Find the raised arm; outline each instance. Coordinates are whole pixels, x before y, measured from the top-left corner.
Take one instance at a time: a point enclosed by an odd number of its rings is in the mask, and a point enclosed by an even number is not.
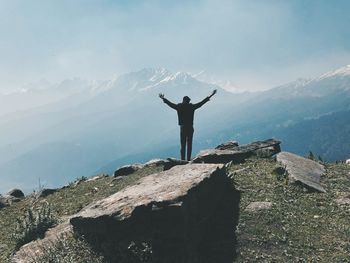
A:
[[[176,110],[177,110],[177,105],[171,102],[167,99],[166,99],[164,94],[160,93],[159,96],[163,101],[165,103],[170,107]]]
[[[195,108],[196,109],[200,108],[202,106],[207,102],[211,99],[210,98],[216,94],[217,90],[213,90],[213,93],[212,91],[211,95],[208,96],[200,102],[195,104],[193,104]]]

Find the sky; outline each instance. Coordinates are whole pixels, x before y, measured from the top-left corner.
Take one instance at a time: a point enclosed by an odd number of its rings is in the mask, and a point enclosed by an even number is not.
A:
[[[184,71],[194,73],[202,71],[219,80],[229,80],[237,89],[252,90],[266,89],[304,77],[313,77],[334,69],[350,64],[350,0],[220,0],[146,1],[136,0],[30,0],[0,0],[0,91],[10,91],[44,79],[54,83],[69,78],[80,78],[92,80],[110,79],[121,74],[147,67],[160,67],[175,71]]]

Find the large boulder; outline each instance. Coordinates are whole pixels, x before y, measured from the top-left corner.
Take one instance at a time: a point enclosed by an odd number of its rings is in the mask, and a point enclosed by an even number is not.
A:
[[[350,165],[350,159],[347,159],[345,163]]]
[[[189,164],[176,166],[169,170],[147,176],[134,185],[126,188],[105,199],[92,203],[70,219],[73,229],[84,236],[97,250],[101,251],[110,262],[118,262],[121,256],[117,253],[133,244],[140,244],[149,243],[152,250],[151,256],[154,262],[178,262],[184,263],[189,262],[193,263],[206,262],[232,262],[234,258],[235,228],[238,219],[239,203],[239,194],[233,187],[227,175],[224,165],[208,164]]]
[[[292,181],[297,181],[311,188],[321,192],[326,192],[324,188],[320,184],[320,177],[325,173],[325,169],[323,165],[319,163],[309,159],[287,152],[281,152],[276,156],[277,161],[284,165],[289,177]]]
[[[238,146],[233,142],[229,142],[218,146],[214,149],[203,150],[194,158],[192,162],[197,163],[227,163],[232,161],[234,163],[241,163],[246,159],[253,156],[266,157],[270,157],[280,152],[280,145],[281,141],[273,139],[269,139],[264,141],[257,141],[247,145]]]

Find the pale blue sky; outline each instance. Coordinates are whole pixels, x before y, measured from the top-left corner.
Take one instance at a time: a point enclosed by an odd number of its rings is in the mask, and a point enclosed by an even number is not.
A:
[[[56,81],[74,77],[93,79],[109,79],[116,75],[146,67],[164,67],[174,71],[198,72],[204,70],[218,78],[230,80],[237,86],[244,89],[258,89],[270,87],[287,82],[299,77],[311,77],[350,63],[350,0],[249,0],[157,1],[58,0],[54,1],[44,0],[0,0],[0,90],[11,90],[41,79]]]

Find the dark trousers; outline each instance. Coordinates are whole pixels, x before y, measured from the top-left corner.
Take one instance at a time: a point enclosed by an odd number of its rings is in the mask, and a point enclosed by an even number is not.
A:
[[[181,159],[184,160],[185,160],[186,145],[187,145],[187,160],[189,161],[191,160],[192,144],[193,135],[194,131],[193,126],[189,126],[183,125],[181,126],[180,127],[180,133],[181,151]]]

